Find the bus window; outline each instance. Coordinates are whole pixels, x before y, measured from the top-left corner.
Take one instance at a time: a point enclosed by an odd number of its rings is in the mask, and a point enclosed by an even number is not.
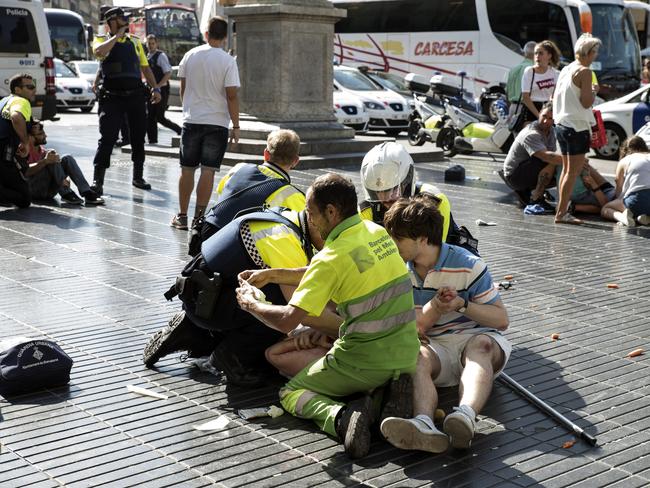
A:
[[[158,44],[160,50],[166,53],[172,65],[178,65],[184,54],[190,49],[201,44],[201,38],[197,20],[194,12],[172,7],[157,7],[145,10],[146,30],[146,34],[152,34],[156,36]]]
[[[601,39],[603,45],[594,64],[600,67],[595,69],[598,74],[615,72],[638,76],[640,72],[640,62],[638,40],[633,22],[629,13],[622,6],[603,4],[591,5],[593,20],[593,35]]]
[[[0,8],[0,51],[3,53],[40,53],[40,49],[36,32],[32,16],[28,10],[16,8]]]
[[[571,39],[569,27],[564,10],[559,6],[544,2],[533,0],[522,2],[518,0],[486,0],[487,10],[490,25],[498,40],[512,51],[515,45],[519,46],[519,54],[524,44],[531,40],[538,42],[547,39],[551,40],[557,45],[561,52],[564,63],[573,60],[573,43]]]
[[[420,0],[400,0],[394,1],[335,3],[335,7],[348,9],[348,16],[337,23],[335,29],[337,33],[374,33],[415,32],[462,31],[478,31],[478,21],[476,11],[475,0],[424,1]]]

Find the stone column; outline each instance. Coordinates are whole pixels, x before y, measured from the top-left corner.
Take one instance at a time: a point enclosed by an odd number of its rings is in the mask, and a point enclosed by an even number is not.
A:
[[[255,123],[294,129],[304,138],[354,138],[353,130],[337,123],[333,113],[332,90],[332,72],[334,23],[346,15],[345,10],[334,8],[328,0],[238,0],[237,6],[226,8],[225,12],[236,24],[236,52],[242,86],[240,92],[240,110],[247,115],[241,118],[244,131],[261,125]]]

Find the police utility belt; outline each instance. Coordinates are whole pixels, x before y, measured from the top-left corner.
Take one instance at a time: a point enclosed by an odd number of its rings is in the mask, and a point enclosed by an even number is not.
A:
[[[146,87],[145,89],[144,85],[140,88],[129,90],[113,90],[115,89],[110,90],[103,88],[103,87],[99,89],[99,96],[103,98],[108,96],[125,97],[131,96],[133,95],[142,94],[147,92]]]

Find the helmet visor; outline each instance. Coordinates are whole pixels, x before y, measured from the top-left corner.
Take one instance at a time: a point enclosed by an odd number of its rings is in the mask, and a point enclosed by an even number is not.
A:
[[[385,190],[374,190],[366,189],[368,196],[368,200],[372,201],[385,202],[393,202],[399,199],[403,194],[402,189],[402,185],[398,185],[392,188]]]

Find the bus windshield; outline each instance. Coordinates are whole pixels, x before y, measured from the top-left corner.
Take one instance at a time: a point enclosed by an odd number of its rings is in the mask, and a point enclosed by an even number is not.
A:
[[[159,49],[166,53],[172,65],[178,65],[184,54],[189,50],[202,43],[196,16],[194,12],[172,7],[162,7],[160,8],[150,8],[145,11],[146,29],[146,33],[155,35],[157,39]]]
[[[46,17],[54,56],[65,61],[88,59],[88,54],[86,40],[86,33],[84,25],[81,19],[73,12],[57,9],[52,10],[46,9]]]
[[[593,18],[593,35],[602,41],[603,45],[596,60],[592,66],[599,79],[605,79],[609,76],[624,75],[631,77],[640,78],[640,66],[639,43],[634,24],[630,13],[621,6],[608,4],[590,4]]]

